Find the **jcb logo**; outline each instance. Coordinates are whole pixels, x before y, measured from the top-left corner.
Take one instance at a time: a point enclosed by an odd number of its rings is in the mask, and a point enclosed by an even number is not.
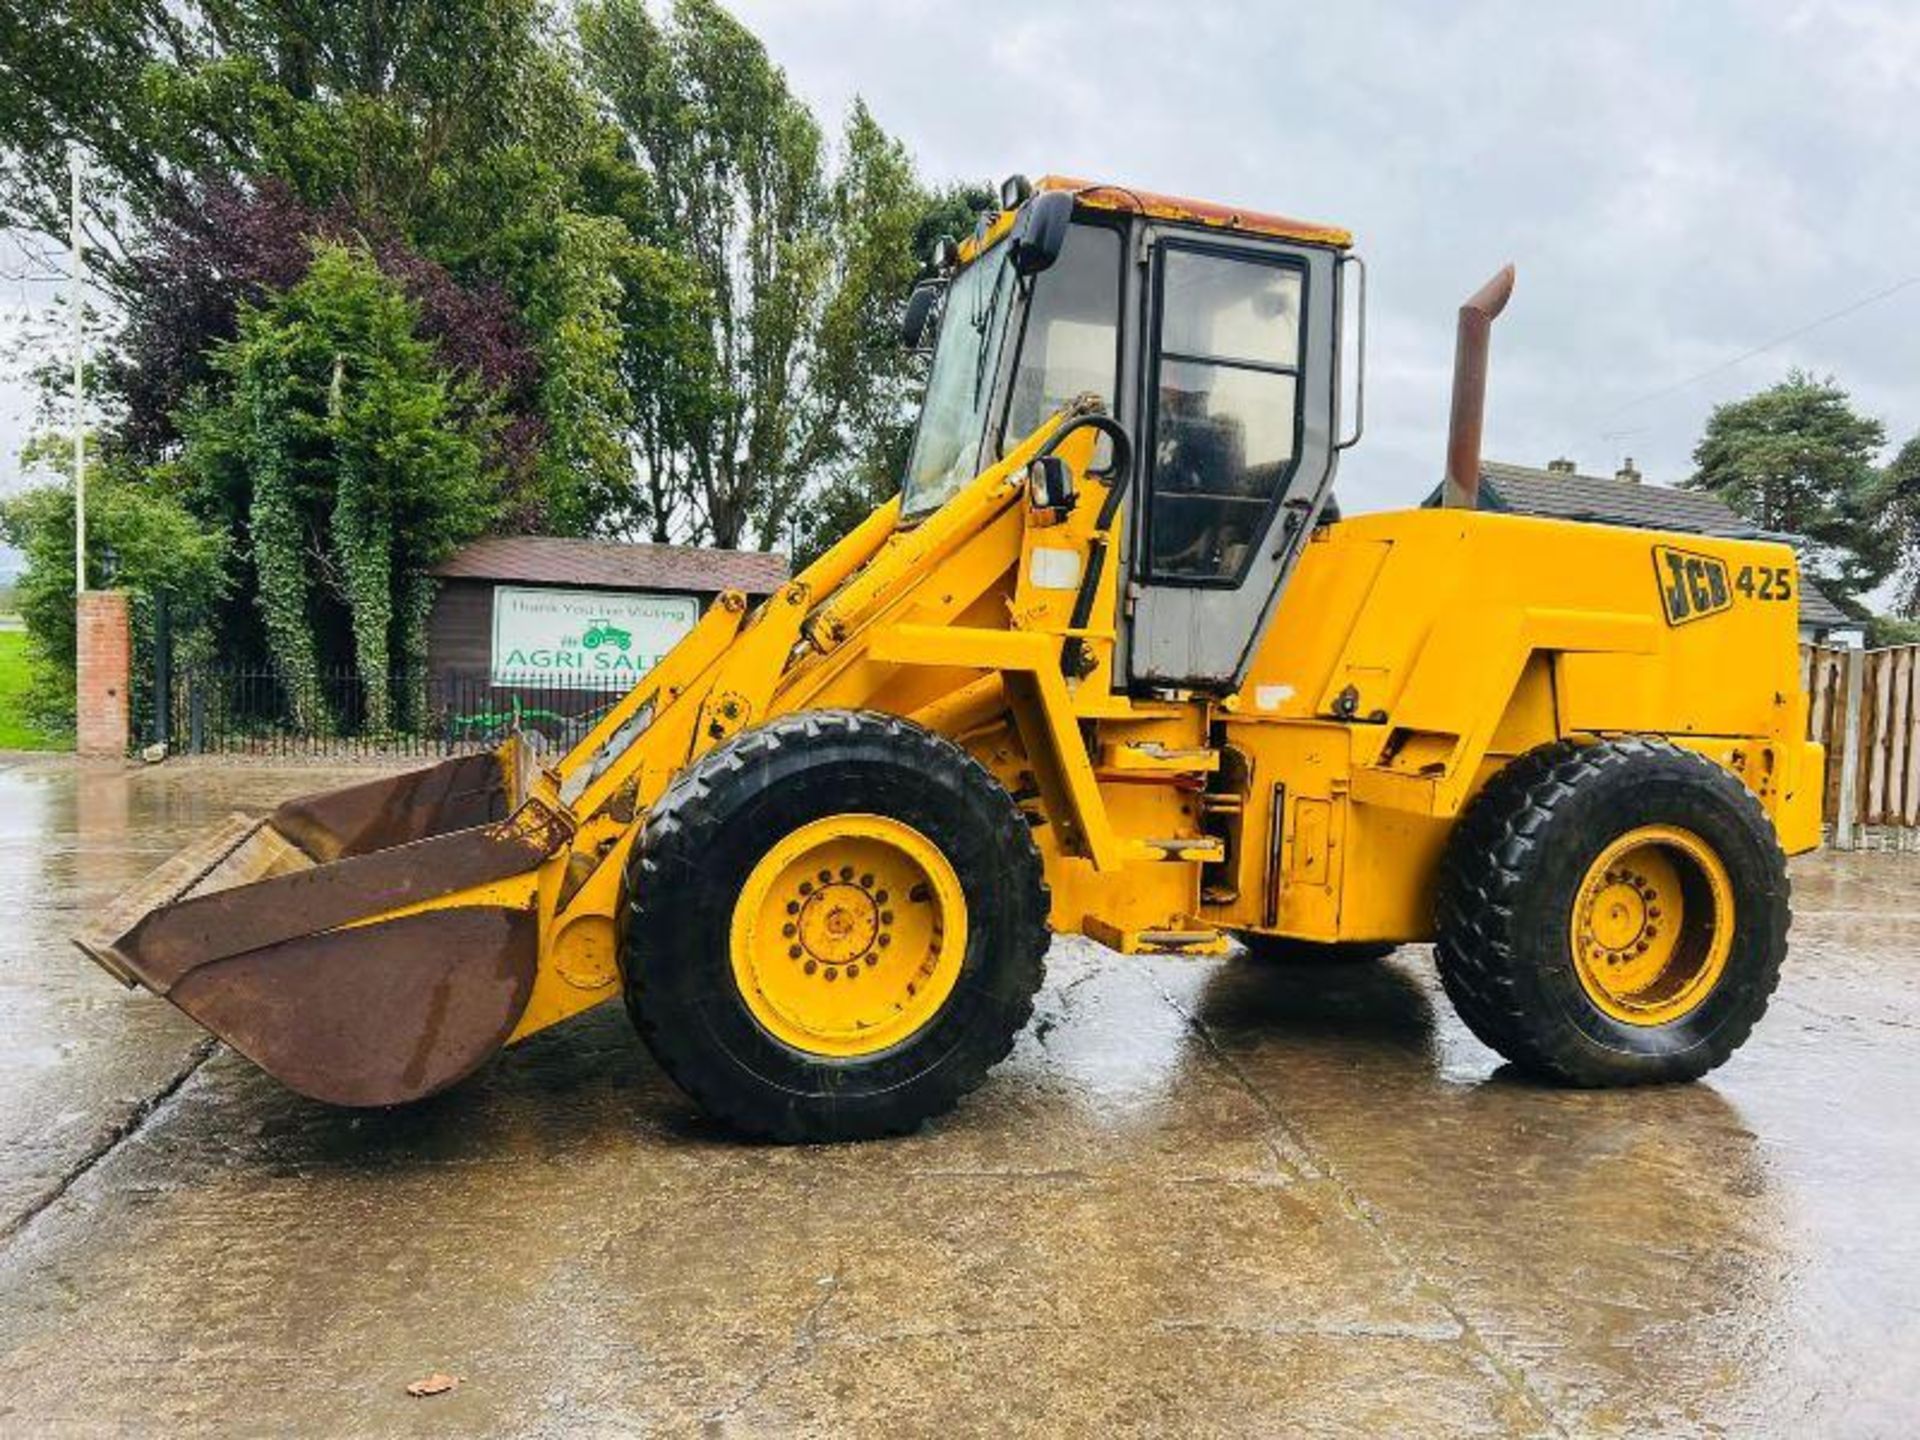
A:
[[[1670,625],[1676,626],[1732,608],[1732,598],[1726,566],[1719,558],[1656,545],[1653,552],[1666,617]]]

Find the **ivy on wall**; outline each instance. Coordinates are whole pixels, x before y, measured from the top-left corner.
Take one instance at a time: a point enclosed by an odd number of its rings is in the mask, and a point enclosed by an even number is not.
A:
[[[495,483],[487,468],[488,440],[498,419],[489,396],[445,368],[433,343],[420,334],[418,309],[364,248],[323,241],[306,276],[287,291],[241,314],[237,336],[214,355],[211,381],[187,406],[182,459],[195,509],[221,522],[247,577],[255,614],[225,617],[238,639],[256,626],[260,646],[294,695],[315,695],[320,670],[349,663],[363,681],[366,728],[385,731],[398,719],[391,677],[423,667],[431,566],[487,525]],[[324,653],[329,637],[344,637],[345,654]],[[302,724],[324,727],[332,717],[301,715]]]

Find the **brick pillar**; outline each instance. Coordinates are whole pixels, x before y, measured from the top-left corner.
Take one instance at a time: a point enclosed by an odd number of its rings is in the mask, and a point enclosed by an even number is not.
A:
[[[77,748],[79,755],[120,758],[127,754],[130,735],[131,636],[128,597],[124,591],[88,591],[82,593],[77,599]]]

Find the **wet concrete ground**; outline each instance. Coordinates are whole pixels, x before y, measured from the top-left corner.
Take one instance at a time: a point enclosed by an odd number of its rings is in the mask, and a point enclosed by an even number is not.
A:
[[[1448,1012],[1422,948],[1375,967],[1310,971],[1117,957],[1078,940],[1056,945],[1036,1023],[985,1089],[953,1117],[903,1142],[808,1150],[745,1147],[701,1121],[608,1010],[536,1039],[453,1093],[405,1112],[354,1116],[291,1097],[157,1000],[122,991],[64,944],[77,919],[226,812],[337,782],[328,772],[193,768],[95,771],[41,760],[0,773],[0,1433],[528,1434],[1157,1432],[1460,1435],[1913,1434],[1920,1415],[1920,858],[1828,855],[1797,862],[1795,944],[1781,996],[1751,1044],[1707,1084],[1624,1094],[1562,1094],[1509,1079]],[[409,1400],[403,1386],[435,1369],[464,1377],[452,1395]]]

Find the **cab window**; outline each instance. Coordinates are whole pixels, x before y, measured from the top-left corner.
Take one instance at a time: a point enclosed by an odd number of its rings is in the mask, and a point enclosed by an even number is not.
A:
[[[1058,260],[1037,278],[999,438],[1001,454],[1014,447],[1050,415],[1084,393],[1098,394],[1112,412],[1117,387],[1122,244],[1117,229],[1078,221],[1071,226]]]
[[[1148,551],[1154,577],[1196,584],[1235,584],[1246,571],[1297,460],[1300,443],[1299,367],[1304,280],[1301,269],[1282,261],[1169,245],[1162,248],[1158,279],[1159,336],[1153,361],[1153,402]]]

